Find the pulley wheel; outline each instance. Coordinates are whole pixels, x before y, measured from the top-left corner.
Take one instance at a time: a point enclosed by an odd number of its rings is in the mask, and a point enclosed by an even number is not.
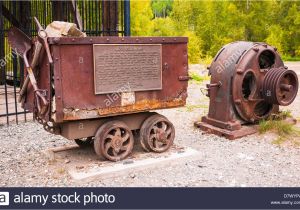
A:
[[[283,68],[271,68],[266,74],[263,83],[262,90],[263,96],[266,101],[270,103],[279,105],[286,106],[292,103],[294,100],[297,94],[298,90],[298,78],[295,72],[294,71]]]
[[[115,120],[116,121],[111,121],[107,122],[100,127],[97,132],[95,137],[94,144],[94,149],[97,155],[101,157],[104,157],[109,160],[114,161],[119,161],[125,159],[132,151],[134,143],[134,140],[132,132],[124,122]]]
[[[160,153],[165,151],[169,149],[172,145],[175,137],[175,129],[172,123],[165,117],[161,115],[157,114],[156,114],[147,118],[143,123],[140,130],[140,141],[143,148],[147,151],[151,151]]]

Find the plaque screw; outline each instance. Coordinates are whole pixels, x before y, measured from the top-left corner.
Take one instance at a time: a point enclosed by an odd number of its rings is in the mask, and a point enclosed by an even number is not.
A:
[[[162,40],[163,41],[165,41],[164,37]]]
[[[124,41],[124,38],[122,38],[122,41]]]
[[[91,42],[94,40],[90,39],[90,43]]]
[[[60,59],[56,58],[55,58],[56,61]]]
[[[174,42],[175,41],[178,39],[174,38]]]
[[[140,40],[138,39],[137,37],[136,41]]]
[[[109,38],[105,39],[108,41],[109,41]]]
[[[150,38],[150,41],[152,41],[152,38]]]
[[[74,42],[75,40],[73,37],[72,41]]]
[[[60,99],[62,97],[59,96],[56,98]]]

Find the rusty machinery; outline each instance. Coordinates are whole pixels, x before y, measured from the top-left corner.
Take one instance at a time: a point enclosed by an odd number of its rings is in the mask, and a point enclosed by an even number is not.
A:
[[[211,78],[210,84],[207,84],[207,95],[210,99],[208,116],[203,116],[201,122],[196,122],[195,125],[204,131],[233,139],[257,132],[254,126],[245,126],[245,125],[254,124],[260,120],[268,118],[270,115],[279,111],[279,105],[286,106],[292,103],[297,95],[298,87],[298,79],[296,73],[285,66],[275,48],[263,43],[259,43],[239,41],[231,43],[226,45],[218,52],[209,68],[209,74]]]
[[[132,151],[134,145],[135,133],[145,151],[163,152],[170,148],[175,138],[175,130],[173,124],[165,117],[150,110],[184,106],[186,102],[188,79],[187,37],[51,37],[47,37],[47,33],[36,20],[38,31],[38,39],[31,40],[16,28],[12,28],[8,33],[9,41],[13,49],[23,56],[27,69],[26,84],[22,87],[20,100],[24,108],[33,112],[36,120],[43,125],[46,130],[52,133],[59,134],[69,139],[75,140],[78,145],[85,146],[92,144],[97,155],[113,161],[121,160],[127,157]],[[44,49],[39,49],[42,44]]]

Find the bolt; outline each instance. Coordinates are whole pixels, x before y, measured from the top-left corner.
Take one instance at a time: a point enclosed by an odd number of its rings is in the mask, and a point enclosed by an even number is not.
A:
[[[60,38],[56,37],[53,39],[53,41],[55,44],[59,42],[60,40]]]
[[[259,48],[255,47],[252,49],[256,52],[260,51],[259,50]]]
[[[207,70],[210,70],[211,66],[207,66]]]
[[[278,48],[274,47],[274,51],[277,51],[277,49]]]
[[[241,104],[241,100],[240,99],[236,99],[234,102],[236,103],[234,104],[240,105]]]
[[[235,71],[239,74],[242,74],[243,72],[243,70],[241,69],[237,69],[237,71]]]

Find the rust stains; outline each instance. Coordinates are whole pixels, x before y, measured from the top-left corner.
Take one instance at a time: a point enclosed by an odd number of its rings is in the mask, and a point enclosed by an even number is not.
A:
[[[123,114],[126,114],[139,112],[153,110],[158,109],[171,108],[184,106],[186,102],[185,99],[180,98],[176,98],[176,99],[168,101],[150,100],[145,100],[139,101],[132,105],[124,106],[110,107],[98,109],[90,109],[92,110],[80,109],[66,108],[63,110],[64,114],[64,121],[74,120],[87,119],[97,118],[101,117],[112,116]]]

